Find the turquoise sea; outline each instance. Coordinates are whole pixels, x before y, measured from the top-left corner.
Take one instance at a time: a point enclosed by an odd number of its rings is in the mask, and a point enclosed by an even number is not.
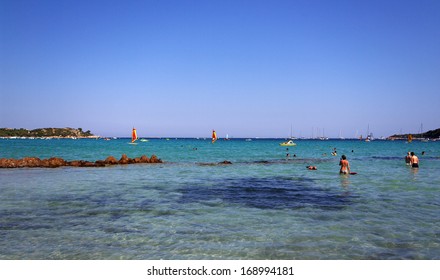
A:
[[[56,156],[69,160],[99,160],[111,155],[118,158],[123,154],[133,157],[156,154],[165,163],[88,168],[65,167],[53,169],[36,168],[0,169],[0,259],[279,259],[440,259],[440,142],[371,141],[363,142],[356,140],[296,140],[297,146],[289,148],[278,146],[285,139],[246,139],[219,140],[213,145],[209,139],[155,139],[130,146],[128,138],[108,141],[82,139],[76,140],[0,139],[0,158],[20,158],[30,156],[45,158]],[[339,175],[339,159],[342,154],[346,155],[356,176]],[[420,167],[417,171],[405,165],[404,157],[408,151],[414,151],[420,157]],[[223,160],[232,161],[231,165],[215,165]],[[317,165],[317,171],[306,170],[307,165]],[[336,147],[338,156],[330,155]]]

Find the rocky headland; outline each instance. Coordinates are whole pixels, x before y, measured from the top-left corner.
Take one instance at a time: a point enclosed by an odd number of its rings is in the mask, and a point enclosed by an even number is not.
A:
[[[67,127],[65,128],[41,128],[30,130],[22,128],[19,129],[15,128],[0,128],[0,137],[3,138],[64,138],[94,138],[98,137],[94,135],[89,130],[85,131],[81,128],[76,129]]]
[[[153,155],[149,158],[145,155],[143,155],[140,157],[130,158],[126,155],[124,153],[118,161],[114,156],[110,156],[103,160],[98,160],[93,162],[82,160],[67,161],[61,158],[54,157],[47,159],[40,159],[36,157],[27,157],[20,159],[14,159],[0,158],[0,168],[56,168],[65,166],[78,167],[104,167],[114,165],[141,164],[149,164],[162,163],[162,160]]]
[[[423,139],[440,139],[440,127],[439,129],[431,130],[426,132],[420,133],[415,133],[411,134],[414,140]],[[387,138],[390,140],[406,140],[410,134],[396,134],[389,137]]]

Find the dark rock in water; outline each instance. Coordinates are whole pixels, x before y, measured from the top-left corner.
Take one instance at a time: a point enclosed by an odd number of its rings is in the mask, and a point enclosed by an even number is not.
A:
[[[135,157],[137,158],[132,159],[132,163],[136,164],[137,163],[141,163],[141,161],[139,157]]]
[[[92,162],[86,161],[82,161],[82,163],[81,167],[96,167],[96,164]]]
[[[140,158],[141,163],[149,163],[150,161],[150,160],[146,155],[142,155]]]
[[[217,163],[197,163],[197,165],[202,166],[212,166],[225,165],[229,165],[233,163],[229,161],[224,160],[226,161],[224,161]]]
[[[41,160],[41,167],[55,168],[57,167],[66,166],[67,164],[67,163],[64,159],[60,158],[52,157],[54,158],[52,158]]]
[[[34,157],[27,157],[17,161],[19,162],[19,167],[38,167],[42,166],[42,162],[41,159]]]
[[[0,167],[3,168],[15,168],[20,166],[17,166],[18,164],[17,160],[11,159],[2,158],[1,160],[0,158]]]
[[[158,159],[156,155],[152,155],[149,162],[152,163],[162,163],[162,160]]]
[[[81,161],[77,160],[73,160],[75,161],[71,161],[67,164],[70,166],[77,167],[81,167]]]
[[[47,159],[42,160],[36,157],[28,157],[21,159],[14,159],[0,158],[0,168],[33,168],[37,167],[50,168],[55,168],[64,166],[79,167],[104,167],[108,165],[127,164],[152,163],[162,163],[162,161],[154,155],[151,156],[151,159],[144,155],[133,159],[128,158],[124,153],[119,161],[111,155],[104,160],[97,160],[96,162],[92,162],[81,160],[66,161],[61,158],[54,157]]]
[[[255,163],[260,164],[269,164],[270,162],[266,160],[261,160],[259,161],[255,161]]]
[[[215,166],[218,164],[214,163],[197,163],[197,165],[202,166]]]
[[[105,164],[113,165],[118,164],[118,161],[112,156],[110,156],[105,159]]]
[[[105,166],[105,164],[104,161],[99,161],[102,163],[98,165],[98,164],[92,162],[81,160],[76,160],[74,161],[68,162],[67,166],[80,167],[90,167]],[[104,164],[102,164],[103,162]]]
[[[99,161],[95,161],[95,166],[98,167],[105,167],[106,165],[106,161],[104,160],[97,160]]]
[[[121,158],[118,162],[120,164],[129,164],[130,162],[130,160],[126,154],[123,154]]]

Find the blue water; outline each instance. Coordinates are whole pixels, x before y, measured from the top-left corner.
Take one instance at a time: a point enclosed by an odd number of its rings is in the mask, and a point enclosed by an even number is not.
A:
[[[134,145],[128,145],[129,140],[10,140],[0,139],[0,158],[19,158],[30,156],[45,158],[55,156],[70,160],[97,160],[112,155],[118,158],[124,153],[131,157],[156,154],[165,164],[132,165],[97,168],[82,168],[66,167],[51,169],[38,168],[0,169],[0,259],[440,259],[440,142],[429,142],[379,141],[365,142],[349,140],[339,141],[297,140],[297,146],[287,149],[278,145],[282,140],[255,139],[249,142],[243,139],[221,140],[212,145],[209,140],[185,139],[154,139]],[[357,175],[347,176],[339,175],[338,159],[341,154],[346,154],[352,169]],[[420,167],[417,171],[405,165],[403,158],[408,151],[414,151],[420,157]],[[306,165],[316,165],[319,170],[311,171],[306,169]],[[225,160],[231,161],[232,165],[214,165]],[[338,156],[331,156],[332,149],[337,148]],[[290,159],[286,159],[286,153],[290,153]]]

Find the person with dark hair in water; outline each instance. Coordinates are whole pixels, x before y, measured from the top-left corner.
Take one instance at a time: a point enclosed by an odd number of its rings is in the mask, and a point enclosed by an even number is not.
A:
[[[349,161],[347,160],[345,155],[342,155],[341,158],[339,165],[341,166],[340,170],[340,174],[350,174],[350,170]]]
[[[413,168],[419,168],[419,160],[417,156],[416,156],[414,152],[411,152],[411,161],[410,161],[412,169]]]

